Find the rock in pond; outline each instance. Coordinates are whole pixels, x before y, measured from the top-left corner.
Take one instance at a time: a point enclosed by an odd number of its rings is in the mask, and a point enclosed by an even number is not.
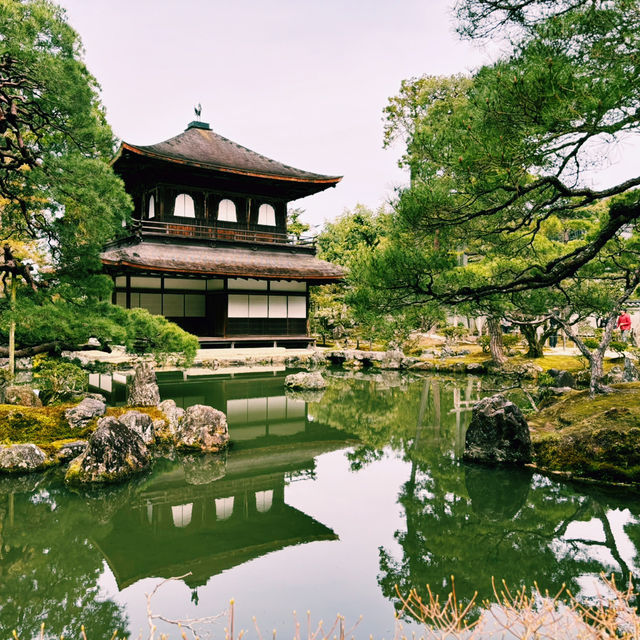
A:
[[[15,444],[13,445],[0,447],[0,472],[9,473],[27,473],[43,469],[46,465],[46,454],[38,447],[34,444]]]
[[[185,413],[184,409],[177,406],[174,400],[169,399],[162,402],[158,405],[158,409],[165,415],[166,421],[163,426],[157,425],[156,430],[159,436],[165,439],[173,439],[177,433],[180,423],[184,417]]]
[[[176,435],[176,447],[183,449],[194,449],[206,452],[217,452],[227,447],[229,440],[228,428],[225,414],[209,406],[203,405],[193,405],[186,410],[183,418],[178,427]]]
[[[106,410],[106,405],[103,401],[87,397],[82,400],[79,404],[65,411],[65,416],[71,428],[76,429],[84,428],[91,420],[97,417],[103,416]]]
[[[317,403],[321,401],[324,395],[324,390],[299,390],[287,388],[284,393],[288,399],[302,402]]]
[[[149,465],[151,458],[150,452],[138,433],[133,431],[112,416],[100,419],[96,430],[92,434],[85,452],[71,462],[65,477],[65,481],[70,484],[111,483],[123,480],[134,474],[142,471]]]
[[[472,419],[466,434],[464,456],[464,460],[483,463],[503,463],[522,464],[530,462],[532,458],[532,447],[528,424],[519,408],[513,403],[509,401],[501,393],[481,400],[473,408]]]
[[[158,385],[157,386],[155,371],[151,363],[142,362],[136,366],[133,378],[129,383],[127,393],[127,404],[131,406],[157,406],[160,402],[160,397]]]
[[[138,434],[142,439],[145,444],[151,444],[155,442],[155,430],[152,418],[147,414],[134,410],[130,410],[118,417],[119,421]]]
[[[11,385],[6,387],[4,392],[5,396],[4,402],[8,404],[32,407],[42,407],[42,402],[38,396],[31,387],[24,385]]]
[[[326,382],[320,372],[315,371],[313,372],[302,372],[286,376],[284,384],[287,387],[294,389],[319,390],[327,387]]]

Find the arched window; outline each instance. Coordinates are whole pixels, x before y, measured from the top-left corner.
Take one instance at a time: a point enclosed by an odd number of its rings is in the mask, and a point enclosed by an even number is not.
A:
[[[174,208],[174,216],[184,217],[195,218],[195,210],[193,198],[187,194],[179,194],[176,198]]]
[[[275,218],[275,211],[273,206],[269,204],[263,204],[259,206],[258,215],[258,224],[263,225],[275,226],[276,223]]]
[[[224,199],[219,202],[218,208],[218,214],[217,219],[220,221],[237,222],[236,209],[235,203],[228,199]]]
[[[155,217],[155,204],[154,197],[152,194],[149,199],[148,208],[148,218],[150,219]]]

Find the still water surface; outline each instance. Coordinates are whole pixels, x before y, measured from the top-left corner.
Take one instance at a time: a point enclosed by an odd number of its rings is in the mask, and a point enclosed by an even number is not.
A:
[[[328,391],[315,397],[284,394],[284,371],[161,383],[161,395],[183,405],[207,403],[227,412],[233,447],[225,456],[160,458],[151,473],[124,486],[88,493],[68,491],[55,474],[0,480],[0,639],[9,638],[14,627],[22,640],[36,637],[43,620],[50,637],[76,638],[82,623],[90,640],[109,638],[115,629],[131,638],[149,634],[145,598],[163,578],[191,574],[162,586],[152,600],[152,610],[172,620],[215,615],[227,609],[230,598],[235,598],[235,624],[256,638],[251,617],[256,616],[264,636],[293,637],[295,609],[306,630],[306,612],[329,627],[338,613],[345,615],[348,626],[363,617],[354,634],[360,638],[394,636],[394,609],[399,606],[395,585],[404,593],[427,584],[444,594],[454,573],[459,600],[468,600],[477,588],[480,598],[491,597],[491,576],[503,577],[511,587],[537,580],[541,589],[558,590],[563,583],[586,599],[595,593],[598,574],[614,572],[620,581],[637,574],[640,539],[640,502],[632,495],[558,483],[531,472],[466,466],[459,462],[471,403],[486,393],[475,378],[408,377],[395,374],[331,374]],[[225,617],[205,627],[213,637],[224,638]],[[180,633],[158,621],[159,628],[178,638]],[[416,628],[405,619],[407,632]]]

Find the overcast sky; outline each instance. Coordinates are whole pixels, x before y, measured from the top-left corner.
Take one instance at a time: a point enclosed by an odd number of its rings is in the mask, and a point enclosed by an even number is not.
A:
[[[307,221],[318,225],[360,202],[375,209],[393,197],[393,189],[407,180],[396,164],[402,148],[382,149],[382,111],[389,97],[397,93],[402,79],[423,74],[448,74],[471,71],[497,53],[460,40],[455,33],[450,0],[323,0],[59,0],[84,43],[88,67],[101,83],[108,119],[118,137],[134,144],[154,144],[180,133],[194,117],[193,106],[202,103],[202,117],[216,132],[273,159],[313,172],[345,176],[337,187],[292,203],[305,209]],[[614,150],[606,148],[610,170],[597,173],[597,184],[633,174],[640,163],[640,145],[626,143]]]
[[[83,39],[88,67],[100,83],[109,121],[118,137],[134,144],[154,144],[180,133],[194,117],[193,105],[202,103],[202,117],[216,132],[269,157],[308,171],[345,176],[338,187],[293,203],[307,210],[307,221],[318,225],[360,202],[374,208],[388,200],[407,177],[396,166],[402,148],[382,149],[382,110],[388,98],[397,93],[402,79],[421,74],[449,74],[471,70],[487,57],[483,51],[457,38],[447,0],[350,1],[346,0],[235,0],[61,0],[71,23]]]

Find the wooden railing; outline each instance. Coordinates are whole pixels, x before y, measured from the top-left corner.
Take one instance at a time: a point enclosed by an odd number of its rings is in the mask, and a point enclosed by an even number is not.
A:
[[[284,233],[254,228],[234,228],[178,222],[172,222],[152,220],[135,220],[130,224],[135,234],[215,240],[236,241],[261,244],[282,244],[300,246],[313,246],[316,241],[312,238],[296,238]]]

